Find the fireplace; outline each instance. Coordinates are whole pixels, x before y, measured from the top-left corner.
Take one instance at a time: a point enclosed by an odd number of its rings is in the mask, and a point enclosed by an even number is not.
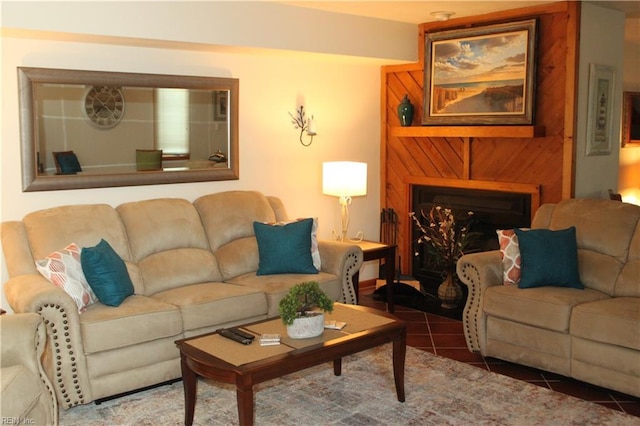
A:
[[[412,198],[411,207],[419,218],[421,210],[426,213],[434,206],[439,205],[445,208],[450,208],[457,220],[467,219],[467,212],[474,211],[473,218],[470,227],[470,232],[476,232],[480,235],[478,243],[478,250],[482,251],[499,249],[495,230],[530,226],[532,205],[532,198],[530,193],[509,192],[493,190],[422,185],[411,185]],[[429,265],[429,260],[422,250],[415,243],[419,236],[417,229],[413,225],[410,242],[411,246],[409,252],[413,254],[417,251],[420,255],[412,257],[412,275],[423,283],[428,282],[439,282],[442,271],[437,270]]]

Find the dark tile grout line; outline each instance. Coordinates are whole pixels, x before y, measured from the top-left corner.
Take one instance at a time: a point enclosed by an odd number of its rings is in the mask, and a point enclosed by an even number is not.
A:
[[[565,378],[533,368],[522,366],[497,359],[488,359],[480,355],[469,352],[464,341],[464,334],[461,327],[459,333],[449,331],[434,333],[432,329],[432,324],[461,324],[460,321],[396,305],[395,314],[401,318],[405,319],[410,326],[418,324],[425,324],[426,333],[408,333],[409,344],[415,348],[433,353],[439,356],[456,360],[494,373],[501,374],[558,392],[601,405],[636,416],[640,418],[640,400],[631,396],[616,393],[612,391],[587,384],[569,378]],[[374,300],[371,296],[372,289],[365,289],[360,290],[360,304],[386,311],[386,303]],[[453,345],[438,345],[434,335],[443,336],[463,336],[461,346]],[[457,351],[469,356],[469,361],[458,359],[452,354]],[[587,393],[594,393],[598,396],[581,397],[578,393],[584,392],[585,387]],[[532,379],[523,378],[523,375],[539,374],[540,378]],[[450,341],[456,341],[452,337]],[[603,399],[606,395],[607,399]]]

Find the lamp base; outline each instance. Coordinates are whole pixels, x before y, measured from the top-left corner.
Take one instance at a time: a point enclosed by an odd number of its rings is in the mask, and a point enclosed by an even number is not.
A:
[[[363,233],[362,231],[358,231],[355,236],[355,238],[351,238],[347,237],[346,232],[340,233],[333,229],[331,234],[334,241],[343,242],[348,242],[357,243],[362,241],[363,239]]]

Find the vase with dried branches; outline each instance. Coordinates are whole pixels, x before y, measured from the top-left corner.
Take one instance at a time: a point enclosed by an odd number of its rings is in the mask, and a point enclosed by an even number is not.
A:
[[[423,245],[431,264],[443,271],[443,282],[438,288],[438,296],[443,308],[456,308],[462,297],[462,291],[457,281],[455,269],[458,260],[462,255],[478,250],[475,244],[478,234],[469,232],[469,225],[473,217],[473,212],[469,211],[465,219],[457,222],[451,209],[437,205],[432,207],[428,213],[421,211],[418,216],[414,211],[409,213],[420,234],[416,242],[419,245]],[[420,255],[416,250],[415,255]]]

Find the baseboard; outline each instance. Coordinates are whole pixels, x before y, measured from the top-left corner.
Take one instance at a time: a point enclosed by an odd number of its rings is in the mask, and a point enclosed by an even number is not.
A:
[[[374,278],[375,279],[364,280],[359,282],[359,288],[360,290],[367,289],[375,289],[377,288],[376,285],[377,280]]]

